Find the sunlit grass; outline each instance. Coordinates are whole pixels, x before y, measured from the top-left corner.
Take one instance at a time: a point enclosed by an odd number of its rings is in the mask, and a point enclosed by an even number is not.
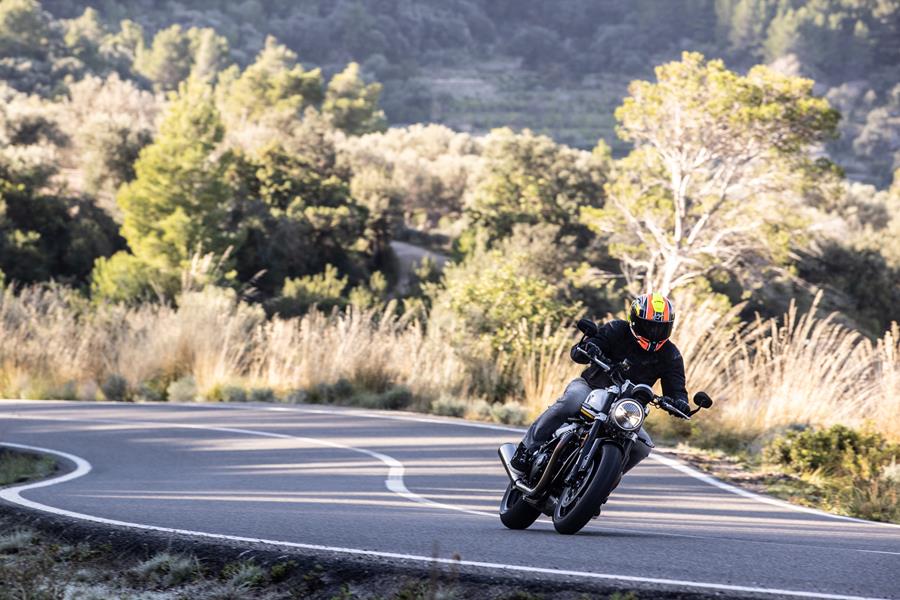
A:
[[[275,399],[299,401],[323,386],[336,386],[321,401],[349,401],[350,394],[371,408],[401,406],[483,418],[506,419],[515,406],[525,406],[524,415],[531,418],[554,400],[580,367],[570,362],[567,350],[576,337],[566,328],[522,329],[521,335],[531,339],[528,354],[484,353],[475,345],[459,346],[451,341],[455,334],[410,316],[398,316],[395,307],[324,314],[316,311],[295,319],[266,319],[261,311],[220,290],[186,293],[176,307],[162,305],[87,307],[68,301],[62,293],[34,288],[15,295],[7,289],[0,301],[0,393],[7,397],[101,398],[142,400],[165,399],[168,389],[183,399]],[[696,418],[693,435],[753,439],[795,424],[824,426],[841,423],[856,427],[867,425],[894,440],[900,439],[900,329],[896,326],[874,342],[838,322],[834,316],[820,315],[816,303],[805,313],[793,306],[783,318],[740,323],[737,308],[724,312],[712,302],[679,298],[679,320],[673,337],[684,354],[690,390],[706,389],[716,400],[715,407]],[[507,405],[508,409],[484,403],[484,399]]]

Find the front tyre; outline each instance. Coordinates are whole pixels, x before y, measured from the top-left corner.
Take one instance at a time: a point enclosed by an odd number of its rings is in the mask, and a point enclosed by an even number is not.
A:
[[[595,456],[584,474],[569,487],[563,489],[554,511],[553,524],[558,533],[570,535],[578,532],[596,515],[598,509],[611,492],[622,472],[623,464],[623,452],[617,445],[607,444],[601,447],[599,457]]]
[[[525,501],[521,492],[510,482],[500,504],[500,517],[503,524],[510,529],[519,530],[528,528],[537,518],[540,514],[539,510]]]

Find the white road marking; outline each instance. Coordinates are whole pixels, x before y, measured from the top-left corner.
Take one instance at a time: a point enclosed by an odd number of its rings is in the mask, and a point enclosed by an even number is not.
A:
[[[900,528],[900,524],[873,521],[829,513],[821,510],[802,506],[752,492],[724,482],[674,459],[656,454],[650,454],[649,459],[710,485],[733,494],[762,503],[782,508],[843,521],[896,528]],[[340,410],[361,417],[429,423],[447,424],[470,427],[474,427],[525,434],[525,428],[469,422],[461,419],[440,419],[402,415],[390,415],[350,409]],[[296,407],[234,406],[233,409],[242,410],[285,411],[335,415],[335,411],[329,412],[324,410]]]
[[[0,445],[59,456],[74,463],[77,467],[74,471],[58,477],[29,484],[0,489],[0,499],[36,510],[86,521],[143,530],[246,543],[258,543],[284,547],[409,561],[430,564],[443,564],[506,571],[577,577],[589,579],[617,581],[683,587],[731,592],[737,592],[831,600],[888,600],[880,598],[769,588],[658,578],[610,574],[476,561],[462,560],[397,553],[254,538],[148,525],[99,517],[57,508],[25,499],[20,494],[25,491],[55,485],[87,475],[93,469],[88,461],[75,455],[47,448],[5,442]],[[248,432],[253,430],[223,428],[210,428],[217,431]],[[271,434],[266,437],[296,437],[279,434]]]
[[[100,419],[15,415],[11,418],[59,421],[97,423],[121,425],[140,425],[160,428],[193,429],[280,439],[292,439],[316,445],[360,453],[376,459],[388,467],[388,474],[385,485],[388,490],[412,502],[431,506],[435,508],[450,510],[482,516],[491,515],[482,511],[476,511],[435,501],[410,491],[406,486],[404,481],[405,467],[401,462],[391,456],[374,451],[342,444],[328,440],[262,431],[238,428],[221,427],[122,419]]]

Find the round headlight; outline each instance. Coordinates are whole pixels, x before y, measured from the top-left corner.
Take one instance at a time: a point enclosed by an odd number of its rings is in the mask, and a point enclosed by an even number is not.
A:
[[[636,430],[641,426],[645,416],[643,408],[639,403],[633,400],[627,399],[619,402],[612,408],[612,418],[614,423],[623,430],[630,431]]]

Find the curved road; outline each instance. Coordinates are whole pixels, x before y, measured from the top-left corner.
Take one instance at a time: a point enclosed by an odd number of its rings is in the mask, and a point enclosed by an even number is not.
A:
[[[556,574],[616,582],[627,588],[660,587],[711,592],[729,596],[840,598],[900,598],[900,527],[830,517],[736,490],[656,453],[626,478],[598,519],[577,536],[559,536],[545,518],[523,533],[504,529],[495,512],[506,481],[495,451],[499,443],[520,437],[517,429],[422,416],[309,406],[211,405],[138,405],[95,403],[1,401],[0,406],[0,442],[48,449],[68,454],[76,469],[60,481],[0,490],[0,499],[83,519],[279,545],[417,561],[461,559],[461,567],[529,573],[538,578]]]

